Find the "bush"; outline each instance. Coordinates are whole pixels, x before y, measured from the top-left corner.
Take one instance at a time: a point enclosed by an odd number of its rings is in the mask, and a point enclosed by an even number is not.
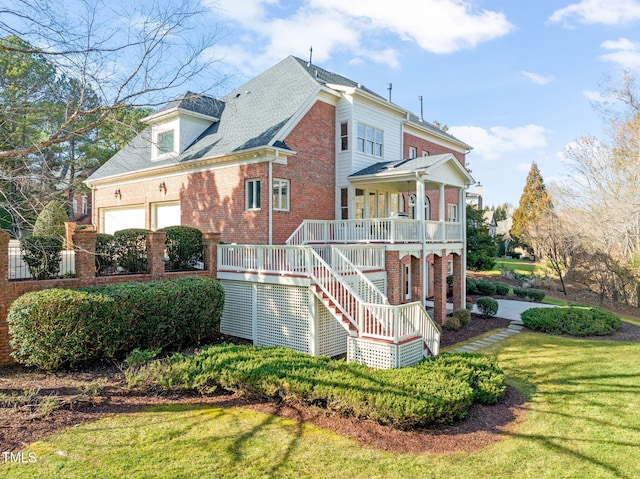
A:
[[[22,259],[26,263],[33,278],[37,280],[56,278],[59,274],[62,248],[62,239],[58,237],[43,237],[33,236],[30,238],[26,239],[21,242]]]
[[[114,232],[114,250],[118,267],[122,268],[123,272],[134,273],[143,273],[147,272],[147,253],[146,236],[149,231],[144,229],[131,228]]]
[[[496,294],[496,287],[493,282],[485,281],[479,281],[475,284],[477,284],[477,289],[478,293],[487,296],[491,296]]]
[[[446,281],[448,288],[452,288],[453,286],[453,282],[454,280],[453,275],[449,275],[446,277]]]
[[[169,259],[164,269],[173,271],[195,269],[203,260],[203,241],[202,232],[196,228],[185,226],[172,226],[157,230],[166,233],[166,252]]]
[[[523,322],[528,328],[552,334],[566,334],[574,336],[601,335],[613,334],[620,326],[621,322],[619,317],[605,310],[598,308],[571,307],[559,308],[532,308],[522,313],[521,317]]]
[[[469,293],[473,294],[477,293],[477,283],[473,280],[467,277],[466,280],[466,287],[467,293]]]
[[[391,370],[373,370],[361,364],[339,361],[324,357],[316,357],[284,348],[264,348],[249,346],[219,345],[205,348],[193,357],[177,354],[165,361],[154,362],[127,377],[130,386],[141,386],[152,390],[169,391],[197,391],[205,394],[220,389],[241,393],[250,397],[269,398],[288,403],[319,407],[344,416],[370,420],[404,429],[413,428],[435,423],[448,423],[465,416],[473,403],[495,403],[504,391],[504,375],[493,359],[484,356],[461,353],[445,354],[424,361],[415,366]]]
[[[536,302],[541,302],[547,294],[543,291],[533,289],[529,289],[528,291],[527,289],[527,297]]]
[[[453,317],[457,318],[461,325],[461,327],[465,327],[469,325],[471,321],[471,313],[469,309],[460,308],[455,310],[452,312]]]
[[[478,308],[484,318],[489,318],[495,316],[498,310],[499,305],[497,301],[490,297],[481,297],[475,302]]]
[[[115,239],[113,235],[105,234],[97,234],[96,237],[95,254],[96,274],[100,276],[113,273],[117,267],[116,256],[116,250]]]
[[[528,291],[526,288],[514,287],[513,290],[514,295],[520,298],[526,298],[528,293]]]
[[[501,296],[505,296],[509,294],[510,289],[511,289],[509,285],[502,283],[496,282],[498,283],[494,283],[494,284],[496,288],[496,294]]]
[[[10,307],[8,318],[14,357],[19,363],[44,369],[56,369],[62,366],[73,366],[88,360],[119,358],[136,348],[171,351],[187,346],[204,344],[218,333],[224,300],[224,292],[217,280],[201,277],[192,277],[145,283],[123,283],[79,290],[54,289],[28,293],[17,299]]]
[[[51,200],[39,214],[34,225],[33,236],[40,237],[55,237],[61,239],[65,237],[65,228],[64,223],[68,221],[68,214],[66,206],[60,200]]]
[[[458,331],[462,326],[461,322],[459,318],[455,316],[451,316],[446,319],[445,325],[444,325],[446,329],[454,331]]]

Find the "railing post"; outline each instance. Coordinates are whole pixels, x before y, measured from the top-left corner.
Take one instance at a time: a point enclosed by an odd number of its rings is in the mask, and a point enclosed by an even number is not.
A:
[[[164,258],[164,254],[166,237],[166,233],[162,232],[147,232],[147,250],[148,272],[154,280],[157,279],[161,279],[164,275],[165,269]]]
[[[393,314],[393,318],[394,344],[398,344],[399,340],[398,330],[399,328],[399,320],[398,316],[399,308],[400,307],[396,306],[392,308]]]

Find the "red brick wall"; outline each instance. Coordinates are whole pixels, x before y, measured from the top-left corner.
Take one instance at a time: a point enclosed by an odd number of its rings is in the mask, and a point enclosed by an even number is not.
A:
[[[415,136],[410,134],[411,133],[404,132],[403,136],[404,152],[404,158],[409,158],[409,148],[414,146],[417,150],[417,156],[422,156],[422,151],[427,151],[430,156],[449,153],[453,154],[464,167],[465,156],[464,154],[449,148]]]
[[[96,202],[101,208],[134,205],[145,205],[147,221],[146,228],[151,228],[152,203],[181,200],[182,224],[199,228],[204,232],[221,232],[223,242],[231,243],[266,244],[268,240],[268,163],[256,163],[220,168],[213,170],[96,189]],[[317,102],[288,135],[284,142],[297,153],[288,158],[288,165],[273,165],[273,178],[290,179],[290,211],[273,211],[273,243],[283,244],[304,219],[334,219],[335,210],[335,107],[322,102]],[[245,206],[245,179],[261,179],[261,210],[246,211]],[[97,211],[93,219],[98,224],[101,218]],[[167,191],[160,191],[159,186],[163,181]],[[120,190],[121,198],[115,198],[115,190]],[[102,231],[102,226],[98,225],[98,231]]]

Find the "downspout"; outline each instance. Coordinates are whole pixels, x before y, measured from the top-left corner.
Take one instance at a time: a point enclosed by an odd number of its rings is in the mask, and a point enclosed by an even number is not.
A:
[[[461,213],[460,215],[461,219],[462,239],[463,243],[462,250],[462,263],[461,267],[462,271],[462,283],[461,287],[462,297],[462,307],[465,307],[467,295],[466,286],[466,271],[467,249],[466,207],[466,190],[470,186],[466,184],[465,188],[460,188],[459,199]]]
[[[425,205],[425,189],[423,177],[418,175],[418,177],[422,185],[421,211],[419,215],[422,219],[422,223],[420,229],[420,235],[422,251],[421,259],[422,277],[422,285],[421,304],[426,308],[426,299],[428,291],[427,278],[426,246],[425,230],[426,226],[426,218],[424,217]]]
[[[273,162],[277,160],[279,153],[276,148],[274,158],[269,160],[268,167],[268,245],[272,245],[273,237],[273,175]]]

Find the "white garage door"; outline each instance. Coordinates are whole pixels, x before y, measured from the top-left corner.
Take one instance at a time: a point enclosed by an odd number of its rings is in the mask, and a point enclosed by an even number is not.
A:
[[[180,203],[169,203],[165,204],[158,204],[155,208],[155,229],[159,229],[170,226],[177,226],[181,224],[181,214]]]
[[[145,211],[144,206],[138,206],[134,207],[104,209],[103,222],[103,233],[112,234],[116,231],[132,228],[145,228]]]

